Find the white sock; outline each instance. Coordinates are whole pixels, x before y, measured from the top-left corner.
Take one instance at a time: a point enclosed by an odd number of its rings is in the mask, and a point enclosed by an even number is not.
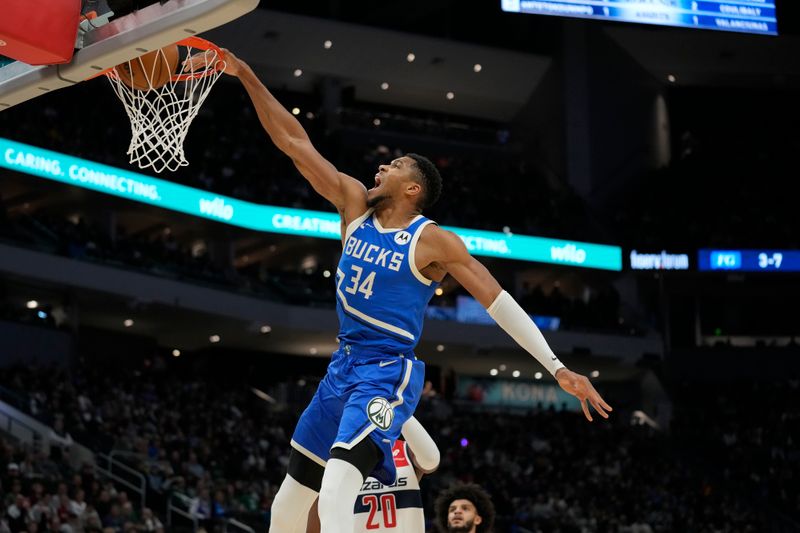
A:
[[[310,509],[317,497],[317,492],[301,484],[287,473],[273,501],[271,509],[270,533],[306,533],[308,514]]]
[[[334,458],[328,461],[325,468],[319,498],[319,514],[322,533],[352,533],[354,529],[354,507],[358,492],[364,481],[362,474],[355,466],[343,460]]]

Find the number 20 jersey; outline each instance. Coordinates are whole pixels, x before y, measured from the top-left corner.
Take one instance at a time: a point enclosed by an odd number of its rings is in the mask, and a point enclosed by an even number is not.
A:
[[[413,466],[408,455],[408,449],[405,441],[397,440],[393,448],[393,457],[397,471],[396,482],[390,486],[384,485],[371,476],[366,479],[357,497],[354,509],[355,519],[354,533],[378,532],[409,533],[425,533],[425,521],[419,483]]]
[[[416,245],[424,227],[434,222],[421,215],[416,216],[407,228],[383,229],[371,209],[348,225],[344,241],[343,251],[336,273],[337,311],[340,323],[339,340],[363,352],[394,354],[411,354],[420,339],[426,307],[439,284],[421,275],[415,264]]]

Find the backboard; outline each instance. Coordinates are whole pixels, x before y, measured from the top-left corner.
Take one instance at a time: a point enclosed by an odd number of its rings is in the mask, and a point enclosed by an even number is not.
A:
[[[48,92],[82,82],[114,66],[154,50],[222,25],[251,11],[258,5],[259,0],[161,0],[86,32],[83,38],[83,47],[75,53],[71,62],[59,65],[33,66],[16,61],[7,63],[0,61],[0,111]],[[105,2],[97,2],[100,7],[104,6]],[[102,8],[98,15],[104,15]]]

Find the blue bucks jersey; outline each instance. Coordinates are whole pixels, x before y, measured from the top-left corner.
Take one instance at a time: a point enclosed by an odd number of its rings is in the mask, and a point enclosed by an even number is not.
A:
[[[392,354],[410,354],[419,341],[424,319],[425,309],[438,284],[424,277],[417,269],[415,263],[415,248],[423,228],[433,222],[419,214],[406,229],[383,229],[371,209],[347,226],[342,255],[337,270],[337,310],[340,322],[339,341],[351,345],[359,351]]]

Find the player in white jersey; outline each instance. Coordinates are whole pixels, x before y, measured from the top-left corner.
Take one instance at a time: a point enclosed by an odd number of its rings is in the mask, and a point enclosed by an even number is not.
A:
[[[406,440],[397,440],[392,450],[394,463],[397,470],[397,476],[394,484],[387,486],[371,476],[364,481],[354,506],[355,525],[353,533],[385,532],[400,533],[425,533],[425,520],[419,482],[423,475],[431,473],[439,466],[439,451],[431,437],[413,416],[403,426],[402,435]],[[306,533],[319,533],[320,527],[316,503],[311,509]]]
[[[425,523],[419,480],[422,476],[422,472],[417,470],[411,459],[408,444],[402,440],[397,440],[393,448],[393,455],[398,477],[393,485],[386,486],[372,476],[366,479],[357,497],[354,510],[355,518],[355,526],[354,533],[360,533],[372,531],[389,531],[399,533],[424,533]]]

